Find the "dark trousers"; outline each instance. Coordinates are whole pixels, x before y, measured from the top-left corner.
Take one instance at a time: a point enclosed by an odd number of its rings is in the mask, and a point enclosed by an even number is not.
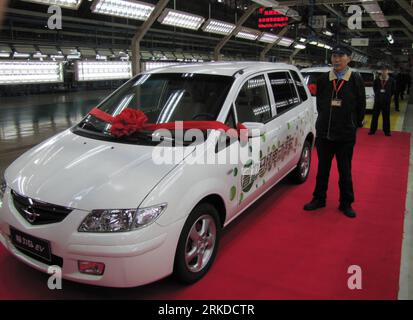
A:
[[[315,190],[313,194],[314,198],[322,201],[326,201],[327,195],[328,185],[331,167],[334,156],[336,157],[337,165],[339,173],[340,203],[343,205],[351,205],[354,201],[354,195],[351,170],[352,168],[352,159],[355,142],[342,142],[332,141],[321,138],[316,138],[316,145],[318,157],[318,170]]]
[[[381,112],[383,120],[383,131],[386,133],[390,133],[390,103],[382,102],[378,103],[375,103],[373,111],[373,114],[371,123],[370,132],[371,132],[375,133],[377,129],[378,125],[378,120]]]
[[[399,111],[399,100],[400,92],[396,91],[394,95],[395,106],[395,110],[398,111]]]

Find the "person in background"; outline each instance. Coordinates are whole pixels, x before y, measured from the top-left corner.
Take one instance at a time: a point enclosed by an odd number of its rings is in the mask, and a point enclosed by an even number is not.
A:
[[[340,200],[339,210],[346,216],[350,218],[356,218],[356,213],[351,206],[354,201],[354,195],[352,177],[352,164],[353,152],[356,140],[356,132],[358,127],[362,127],[366,106],[366,96],[364,83],[359,73],[354,72],[348,67],[352,53],[350,47],[338,45],[333,48],[332,55],[332,61],[333,67],[331,71],[320,76],[317,82],[317,104],[318,116],[316,124],[317,135],[316,140],[316,145],[318,157],[318,169],[316,183],[312,201],[304,206],[304,210],[313,211],[326,206],[328,183],[333,158],[336,157],[339,174]]]
[[[395,109],[398,113],[400,111],[399,102],[401,98],[402,100],[403,81],[403,79],[402,72],[400,71],[396,74],[395,79],[395,88],[394,97],[395,105]]]
[[[408,80],[407,74],[403,69],[403,72],[401,74],[402,79],[402,83],[400,95],[401,100],[405,100],[404,99],[405,92],[407,88],[407,84]]]
[[[406,72],[406,86],[408,96],[410,93],[410,87],[412,84],[412,77],[411,77],[409,72]]]
[[[390,123],[390,110],[391,98],[395,93],[395,84],[393,79],[389,75],[389,67],[385,65],[382,68],[381,76],[375,79],[373,86],[374,91],[375,95],[375,101],[373,110],[373,114],[371,124],[369,135],[373,135],[376,133],[378,125],[378,119],[381,112],[383,120],[383,130],[386,136],[391,136]]]

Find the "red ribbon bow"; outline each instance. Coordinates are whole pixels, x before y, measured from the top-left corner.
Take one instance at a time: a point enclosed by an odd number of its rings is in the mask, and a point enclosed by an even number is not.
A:
[[[129,108],[124,109],[120,114],[114,117],[107,113],[97,108],[93,108],[89,114],[105,122],[112,124],[110,134],[116,137],[120,137],[127,136],[142,130],[154,131],[160,129],[164,129],[173,130],[177,128],[177,122],[172,122],[157,124],[153,124],[147,123],[148,119],[143,111]],[[237,132],[234,136],[233,132],[234,130],[223,123],[218,121],[182,121],[182,126],[178,128],[185,130],[191,129],[210,130],[224,130],[231,136],[236,137],[240,136],[242,140],[248,140],[248,135],[240,133],[242,129],[246,130],[247,129],[243,124],[239,123],[237,125]]]

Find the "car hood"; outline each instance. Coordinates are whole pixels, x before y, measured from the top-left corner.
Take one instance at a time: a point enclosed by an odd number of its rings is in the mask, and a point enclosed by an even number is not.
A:
[[[193,151],[193,147],[184,147],[172,164],[156,164],[152,159],[154,147],[117,143],[87,138],[74,134],[70,130],[66,130],[28,151],[12,163],[5,172],[5,178],[9,187],[19,194],[38,200],[49,203],[82,210],[136,208],[157,183],[175,167],[182,160]]]

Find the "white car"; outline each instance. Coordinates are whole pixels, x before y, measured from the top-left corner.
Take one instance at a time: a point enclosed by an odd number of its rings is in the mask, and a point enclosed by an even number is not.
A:
[[[375,95],[373,86],[375,78],[375,73],[373,70],[367,69],[354,69],[358,72],[359,72],[364,82],[366,94],[366,109],[369,110],[373,110],[374,106],[374,103]]]
[[[122,86],[106,99],[77,125],[49,139],[25,153],[11,164],[5,172],[0,195],[0,242],[17,258],[36,269],[47,272],[49,265],[61,266],[63,278],[82,283],[112,287],[132,287],[147,284],[174,273],[182,282],[191,283],[197,281],[208,271],[217,253],[221,230],[279,181],[290,174],[298,184],[304,182],[309,174],[312,147],[315,139],[314,112],[309,93],[298,70],[294,66],[283,64],[248,62],[233,63],[228,62],[175,66],[154,70],[138,75]],[[226,133],[215,129],[205,133],[203,143],[186,143],[178,140],[177,131],[170,139],[174,144],[170,147],[158,146],[169,139],[155,139],[156,133],[141,131],[121,137],[114,137],[106,117],[120,115],[125,108],[140,109],[146,114],[148,123],[172,123],[180,120],[210,125],[223,124],[234,129],[242,122],[248,129],[249,140],[260,141],[260,157],[258,162],[246,162],[207,164],[201,162],[207,152],[217,155],[225,154],[229,147],[251,146],[245,139],[229,138]],[[178,154],[175,163],[159,163],[156,153],[157,147],[167,154]]]
[[[352,69],[354,72],[359,72],[364,81],[366,94],[366,110],[373,110],[374,104],[374,100],[375,96],[373,88],[373,83],[375,78],[375,74],[373,70],[365,69]],[[329,72],[332,69],[329,67],[316,67],[312,68],[307,68],[300,70],[305,80],[305,82],[309,88],[314,98],[317,89],[316,87],[317,79],[321,74]]]

